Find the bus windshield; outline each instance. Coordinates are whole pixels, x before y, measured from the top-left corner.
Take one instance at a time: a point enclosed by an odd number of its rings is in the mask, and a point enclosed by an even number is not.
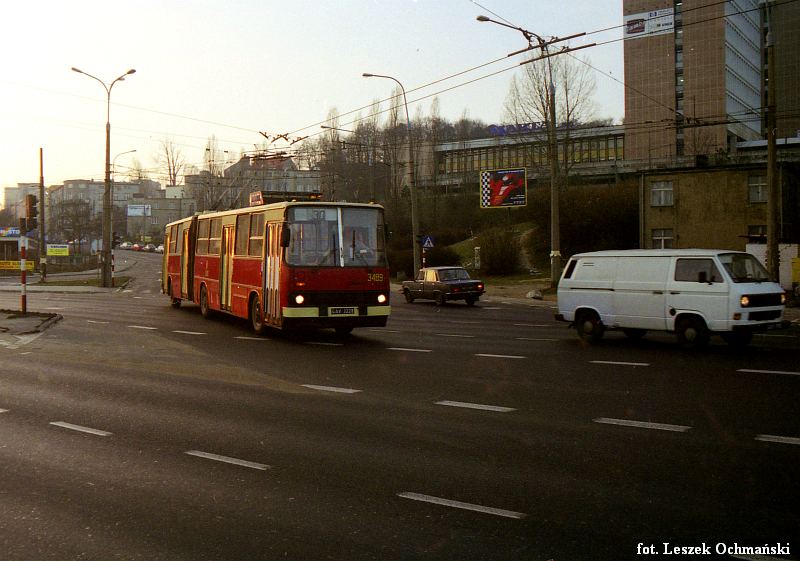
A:
[[[288,219],[290,231],[290,241],[286,256],[288,265],[303,266],[352,267],[386,266],[383,216],[380,208],[365,208],[310,206],[301,206],[289,208]]]
[[[727,253],[719,255],[719,259],[730,276],[733,282],[737,283],[748,282],[761,282],[770,280],[768,272],[754,256],[746,253]]]

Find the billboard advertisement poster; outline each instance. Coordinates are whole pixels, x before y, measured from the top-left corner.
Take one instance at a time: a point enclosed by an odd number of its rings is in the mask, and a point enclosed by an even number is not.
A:
[[[151,216],[151,205],[139,204],[129,204],[127,207],[127,217],[147,217]]]
[[[624,39],[634,39],[646,37],[650,37],[674,32],[674,8],[666,8],[653,11],[634,14],[624,16]]]
[[[480,208],[495,208],[527,206],[526,169],[521,169],[505,169],[484,171],[480,172]]]

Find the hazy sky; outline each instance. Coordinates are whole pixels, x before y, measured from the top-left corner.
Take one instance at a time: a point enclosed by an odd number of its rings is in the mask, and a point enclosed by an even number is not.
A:
[[[138,152],[117,158],[118,170],[130,165],[134,156],[163,183],[155,161],[159,143],[168,136],[179,146],[187,163],[201,165],[206,139],[215,134],[221,148],[237,155],[263,141],[259,131],[299,135],[316,134],[332,106],[343,114],[389,96],[394,85],[390,80],[361,77],[362,72],[393,75],[408,91],[504,56],[527,45],[519,32],[474,20],[480,14],[499,17],[544,36],[563,36],[621,25],[621,0],[309,0],[235,0],[211,2],[204,0],[86,0],[4,3],[0,44],[4,64],[0,80],[0,187],[39,181],[39,147],[44,148],[44,177],[48,186],[69,179],[104,179],[106,95],[101,83],[69,70],[74,66],[108,83],[132,67],[138,72],[113,86],[111,101],[111,157],[132,149]],[[431,100],[412,101],[438,92],[442,116],[455,121],[466,109],[471,117],[495,124],[501,121],[512,70],[446,91],[452,87],[514,66],[518,61],[508,59],[409,94],[412,115],[420,105],[427,115]],[[597,69],[597,117],[623,118],[623,86],[607,75],[623,79],[621,41],[581,51]],[[621,28],[572,41],[572,45],[621,38]]]

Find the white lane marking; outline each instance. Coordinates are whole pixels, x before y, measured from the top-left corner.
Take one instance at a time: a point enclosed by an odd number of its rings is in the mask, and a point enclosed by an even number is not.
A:
[[[516,337],[515,340],[526,341],[552,342],[556,341],[559,339],[549,338],[534,338]]]
[[[393,333],[400,333],[402,332],[398,330],[382,329],[369,329],[369,331],[374,332]]]
[[[686,432],[692,428],[691,426],[673,425],[669,424],[645,422],[610,418],[597,418],[592,420],[597,423],[631,427],[677,432]]]
[[[129,328],[145,330],[156,330],[159,328],[147,326],[131,325],[126,326]]]
[[[340,393],[351,394],[360,393],[362,390],[346,388],[326,386],[315,385],[307,384],[301,384],[301,386],[311,389],[322,391]]]
[[[236,336],[235,339],[243,340],[258,341],[267,341],[270,339],[268,338],[263,337],[245,336]]]
[[[791,375],[800,376],[800,372],[786,371],[768,370],[746,369],[738,369],[737,372],[751,373],[772,374],[787,375]]]
[[[0,409],[0,414],[8,412],[10,410],[4,409]]]
[[[395,351],[410,352],[429,353],[433,351],[430,349],[422,349],[408,348],[391,347],[386,349],[388,350]]]
[[[144,299],[143,297],[139,296],[134,296],[131,298],[136,299]]]
[[[777,436],[773,435],[766,435],[762,434],[756,436],[755,439],[759,441],[768,442],[787,444],[796,445],[800,445],[800,438],[792,437]]]
[[[507,355],[493,354],[477,353],[473,356],[492,358],[499,358],[520,359],[524,359],[528,357],[516,355]]]
[[[457,501],[411,492],[398,493],[399,497],[417,501],[455,508],[483,513],[503,517],[517,519],[521,519],[527,516],[526,514],[512,511]]]
[[[66,308],[60,307],[47,307],[43,309],[52,310],[63,310]]]
[[[475,321],[461,321],[451,320],[446,323],[459,324],[478,324],[481,322]]]
[[[443,337],[460,338],[473,338],[477,337],[475,335],[453,334],[439,333],[435,333],[434,335]]]
[[[549,324],[533,324],[519,323],[515,323],[514,326],[525,327],[553,327],[553,325]]]
[[[341,343],[325,342],[324,342],[311,341],[304,343],[309,345],[326,346],[342,346],[345,344]]]
[[[88,323],[97,324],[108,324],[111,322],[107,321],[89,320],[87,320]]]
[[[175,333],[191,335],[205,335],[208,333],[200,332],[186,331],[178,330],[174,330],[171,332]]]
[[[134,291],[130,289],[126,289],[122,291],[124,292],[122,293],[130,293]]]
[[[597,360],[595,361],[590,361],[590,363],[597,364],[611,365],[632,366],[650,366],[650,363],[627,362],[617,361],[601,361]]]
[[[52,422],[49,424],[70,430],[91,434],[98,436],[110,436],[113,434],[110,432],[104,431],[87,427],[76,425],[64,422]]]
[[[499,310],[506,309],[503,307],[496,306],[490,307],[489,307],[481,306],[482,309],[487,310]]]
[[[507,407],[479,404],[465,402],[451,401],[443,401],[435,402],[435,404],[440,405],[454,407],[473,409],[504,413],[516,411],[516,409]]]
[[[225,456],[194,450],[185,452],[187,453],[185,454],[197,457],[240,466],[263,471],[270,469],[269,465],[262,464]]]

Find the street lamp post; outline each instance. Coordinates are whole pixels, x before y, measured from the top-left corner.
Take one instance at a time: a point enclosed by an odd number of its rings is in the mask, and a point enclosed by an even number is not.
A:
[[[362,76],[366,78],[372,77],[385,78],[395,81],[401,89],[403,97],[407,121],[408,151],[409,151],[408,158],[410,169],[411,218],[412,222],[412,237],[414,269],[414,276],[418,272],[421,267],[421,249],[418,241],[420,234],[415,167],[414,164],[411,129],[411,125],[405,89],[399,80],[391,76],[368,73],[363,73]]]
[[[111,287],[113,283],[111,269],[111,221],[112,217],[111,184],[110,134],[110,97],[113,86],[119,81],[124,81],[125,76],[135,73],[136,69],[131,69],[108,84],[96,77],[72,66],[72,71],[88,76],[102,84],[107,94],[106,146],[105,151],[105,179],[103,203],[103,245],[101,254],[102,258],[102,273],[101,278],[103,287]]]

